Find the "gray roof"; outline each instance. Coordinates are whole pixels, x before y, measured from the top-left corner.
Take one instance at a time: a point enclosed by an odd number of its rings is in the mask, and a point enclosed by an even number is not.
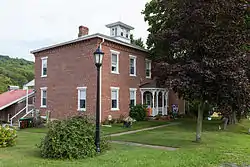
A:
[[[35,80],[34,79],[24,85],[22,86],[24,87],[28,87],[35,86]]]
[[[111,28],[115,26],[119,25],[125,28],[132,30],[135,28],[133,27],[128,25],[122,22],[118,21],[119,22],[116,22],[106,25],[107,28]]]
[[[129,47],[145,52],[147,52],[149,51],[145,49],[133,44],[127,43],[112,37],[98,33],[90,35],[88,35],[80,37],[76,39],[64,42],[57,44],[56,44],[49,46],[34,50],[29,53],[33,53],[32,54],[36,53],[50,49],[66,45],[71,44],[82,41],[89,39],[95,38],[99,38],[112,42]]]

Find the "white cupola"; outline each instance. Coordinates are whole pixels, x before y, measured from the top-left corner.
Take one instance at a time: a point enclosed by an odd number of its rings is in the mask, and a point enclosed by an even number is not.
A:
[[[131,42],[130,39],[130,31],[134,29],[133,27],[119,21],[117,22],[106,25],[107,28],[110,28],[110,36],[115,38],[124,42],[130,43]]]

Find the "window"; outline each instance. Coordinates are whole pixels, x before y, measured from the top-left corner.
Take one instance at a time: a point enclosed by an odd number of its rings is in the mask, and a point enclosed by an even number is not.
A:
[[[136,57],[135,56],[131,56],[130,54],[130,76],[136,76]]]
[[[146,78],[151,78],[151,61],[150,60],[146,60]]]
[[[112,111],[119,110],[119,88],[117,87],[111,87],[111,109]]]
[[[152,106],[151,105],[151,94],[148,93],[144,96],[146,96],[146,105]]]
[[[122,37],[124,33],[124,29],[122,28],[121,28],[121,35]]]
[[[86,87],[79,87],[77,88],[78,90],[78,111],[86,111]]]
[[[136,104],[136,88],[130,88],[130,106],[135,106]]]
[[[111,73],[114,73],[119,74],[119,52],[115,51],[111,51]]]
[[[115,29],[113,28],[112,28],[112,35],[113,37],[115,33]]]
[[[41,107],[46,107],[47,105],[47,87],[40,88],[41,90]]]
[[[41,57],[42,63],[41,76],[42,77],[46,77],[47,75],[47,58],[49,57],[43,57],[42,59]]]
[[[130,31],[126,30],[126,38],[129,38],[129,32]]]

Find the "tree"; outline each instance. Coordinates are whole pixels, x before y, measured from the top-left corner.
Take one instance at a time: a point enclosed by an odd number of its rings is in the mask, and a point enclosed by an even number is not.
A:
[[[145,48],[142,38],[134,39],[133,34],[131,34],[130,37],[131,43],[138,46],[142,48]]]
[[[20,87],[20,88],[26,83],[34,79],[34,62],[29,61],[22,59],[15,58],[11,58],[7,56],[1,56],[0,54],[0,93],[7,91],[7,86],[10,85],[16,85]]]
[[[196,140],[198,143],[201,139],[203,113],[206,101],[210,104],[228,104],[230,100],[224,96],[225,94],[231,97],[236,93],[230,94],[226,89],[232,87],[230,90],[234,90],[236,88],[243,88],[238,93],[242,93],[244,88],[240,87],[241,84],[245,85],[250,84],[246,77],[246,71],[248,71],[246,64],[249,62],[246,55],[249,54],[243,46],[247,44],[250,34],[245,21],[247,1],[231,0],[211,0],[207,1],[201,0],[153,0],[147,3],[143,12],[145,20],[149,25],[149,33],[147,43],[150,54],[155,63],[153,75],[157,77],[158,82],[163,85],[168,86],[174,90],[180,96],[187,100],[195,100],[199,101],[196,135]],[[242,74],[236,77],[234,76],[238,74]]]

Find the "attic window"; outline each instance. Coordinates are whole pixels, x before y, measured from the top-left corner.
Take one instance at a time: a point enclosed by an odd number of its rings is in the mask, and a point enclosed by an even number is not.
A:
[[[124,32],[123,34],[124,29],[122,27],[121,30],[121,36],[123,36]]]
[[[129,32],[128,29],[127,31],[126,29],[126,38],[129,38],[129,34],[128,36]]]

